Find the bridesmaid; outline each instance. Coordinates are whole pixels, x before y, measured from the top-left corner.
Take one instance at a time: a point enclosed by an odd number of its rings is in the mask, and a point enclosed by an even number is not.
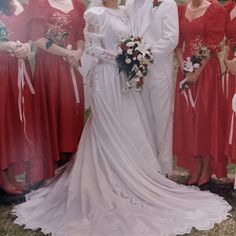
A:
[[[198,185],[203,189],[207,187],[207,184],[210,180],[213,172],[219,177],[225,177],[227,174],[226,168],[227,160],[224,154],[225,126],[225,118],[224,101],[221,80],[221,70],[218,55],[219,45],[224,36],[225,20],[225,14],[223,8],[217,3],[211,3],[205,0],[193,0],[185,6],[181,6],[179,14],[180,28],[180,34],[179,45],[177,46],[176,53],[179,65],[176,88],[174,112],[174,153],[177,158],[177,165],[189,170],[190,175],[188,181],[188,185]],[[201,60],[199,68],[196,68],[191,72],[183,74],[184,69],[187,70],[187,59],[192,60],[193,56],[197,56]],[[187,81],[184,85],[181,83],[185,77]]]
[[[236,85],[235,81],[236,77],[236,24],[236,5],[235,1],[229,1],[224,7],[226,11],[227,15],[226,30],[226,44],[225,57],[224,59],[226,67],[226,73],[224,86],[224,90],[227,103],[227,121],[226,144],[226,151],[225,149],[226,155],[230,158],[233,163],[236,163],[236,138],[235,111],[236,113],[235,101]],[[234,103],[232,110],[232,98]]]
[[[25,187],[15,179],[16,174],[25,172],[27,164],[30,160],[33,154],[31,151],[33,147],[31,142],[33,137],[32,135],[33,117],[31,116],[32,112],[32,94],[34,91],[30,79],[27,75],[30,75],[30,67],[27,58],[30,51],[30,46],[27,42],[27,25],[29,18],[24,9],[24,5],[15,0],[1,0],[0,3],[0,180],[1,190],[8,194],[22,194]],[[20,73],[24,71],[24,75]]]
[[[30,24],[31,38],[37,47],[35,71],[34,77],[36,94],[35,99],[35,120],[36,124],[37,156],[35,156],[34,165],[31,178],[34,182],[53,177],[54,175],[56,164],[62,156],[69,156],[75,152],[77,148],[83,128],[84,121],[83,117],[84,109],[84,103],[83,80],[77,69],[79,65],[81,56],[84,48],[84,37],[83,33],[84,23],[83,15],[84,11],[84,4],[79,0],[34,0],[29,3],[28,10],[32,16],[32,20]]]

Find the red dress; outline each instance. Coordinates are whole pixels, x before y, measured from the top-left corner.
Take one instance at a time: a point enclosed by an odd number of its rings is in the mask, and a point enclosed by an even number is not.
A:
[[[78,71],[75,71],[76,81],[76,88],[79,93],[80,102],[76,103],[75,93],[72,80],[70,68],[69,64],[61,57],[53,55],[42,49],[37,49],[35,71],[34,77],[36,94],[35,99],[35,113],[37,149],[36,163],[37,163],[39,170],[34,172],[37,176],[32,178],[40,180],[39,172],[44,169],[44,178],[49,178],[54,176],[55,166],[55,162],[60,159],[60,153],[74,153],[77,149],[84,123],[83,114],[84,116],[84,102],[83,81],[81,76]],[[33,18],[30,24],[31,38],[35,40],[43,37],[48,39],[49,47],[51,39],[57,44],[66,48],[69,44],[75,50],[77,41],[84,39],[83,33],[84,23],[83,15],[84,11],[84,4],[78,0],[73,0],[74,9],[66,14],[59,10],[51,6],[47,0],[35,0],[30,2],[28,9]],[[52,38],[58,34],[58,37]]]
[[[20,113],[18,103],[19,96],[18,81],[18,59],[6,52],[0,52],[0,170],[4,170],[11,166],[15,167],[27,162],[32,159],[34,143],[33,142],[33,118],[32,114],[33,96],[29,89],[28,84],[25,84],[22,94],[24,99],[24,112],[22,111],[25,117],[25,122],[20,121]],[[25,10],[17,16],[13,15],[0,15],[0,23],[5,27],[9,41],[19,41],[23,43],[27,41],[27,26],[29,18]],[[29,62],[26,59],[25,61],[28,74],[31,78],[31,74]],[[23,107],[21,102],[20,108]]]
[[[212,3],[207,9],[204,15],[190,22],[185,16],[186,6],[181,6],[179,13],[180,27],[180,32],[179,47],[184,46],[184,60],[193,54],[195,45],[200,45],[207,46],[211,53],[211,56],[200,76],[198,82],[190,87],[189,92],[187,89],[185,94],[180,91],[179,86],[179,82],[184,78],[182,73],[179,69],[177,77],[174,112],[174,153],[177,158],[177,165],[192,170],[194,169],[194,157],[199,156],[212,156],[212,168],[214,173],[219,177],[227,176],[226,168],[227,160],[224,154],[225,128],[225,111],[221,77],[221,71],[219,59],[217,53],[220,43],[224,37],[225,19],[225,14],[223,9],[217,4]],[[192,97],[189,96],[191,90]]]
[[[228,71],[227,70],[224,82],[224,91],[227,103],[227,118],[226,147],[225,151],[226,155],[230,158],[232,162],[236,163],[236,123],[235,114],[232,109],[232,100],[233,96],[236,92],[236,85],[235,81],[236,77]],[[234,56],[234,49],[236,46],[236,17],[231,20],[229,15],[235,6],[235,1],[228,3],[225,6],[225,7],[227,14],[226,30],[226,34],[227,46],[229,46],[229,54],[228,59],[230,59],[231,60]]]

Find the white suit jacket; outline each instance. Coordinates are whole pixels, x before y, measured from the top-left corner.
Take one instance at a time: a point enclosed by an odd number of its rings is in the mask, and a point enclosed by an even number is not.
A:
[[[135,6],[135,0],[128,0],[126,3],[126,11],[130,20],[132,34],[142,37],[145,41],[151,45],[152,50],[155,60],[152,69],[159,72],[155,73],[156,77],[165,78],[169,80],[173,78],[173,52],[178,43],[179,31],[178,13],[176,4],[174,0],[160,0],[161,2],[160,6],[153,7],[152,0],[145,0],[145,5],[142,9],[142,22],[140,27],[136,27],[137,21],[137,14],[138,10]]]
[[[142,93],[145,105],[146,111],[149,121],[155,144],[155,149],[157,150],[159,163],[161,164],[163,174],[172,172],[172,106],[174,81],[173,76],[173,52],[178,43],[179,29],[177,6],[174,0],[160,0],[161,2],[160,6],[153,7],[152,0],[128,0],[126,4],[126,12],[130,20],[131,29],[133,35],[142,37],[151,47],[154,58],[154,64],[151,65],[149,69]],[[135,5],[135,1],[139,1],[143,2],[141,8],[138,8],[137,3]]]

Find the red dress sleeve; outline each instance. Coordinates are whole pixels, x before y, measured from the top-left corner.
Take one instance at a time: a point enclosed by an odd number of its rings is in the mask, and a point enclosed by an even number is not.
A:
[[[209,8],[209,10],[207,20],[206,22],[207,46],[212,52],[219,51],[219,46],[224,37],[225,32],[226,20],[226,13],[224,9],[220,5],[212,3],[212,4]]]
[[[84,17],[85,7],[84,3],[80,0],[73,0],[74,2],[74,4],[78,13],[79,18],[78,19],[79,23],[77,28],[76,37],[77,41],[82,40],[84,40],[84,34],[85,22]]]
[[[43,37],[44,35],[46,24],[46,18],[45,14],[47,7],[45,0],[32,0],[34,1],[30,1],[28,5],[26,5],[25,9],[27,12],[29,16],[28,31],[28,39],[34,41],[38,39]]]
[[[233,9],[235,5],[235,1],[229,0],[231,1],[227,1],[223,6],[227,14],[229,15],[232,10]]]
[[[226,12],[226,31],[225,29],[226,42],[227,46],[230,42],[229,41],[229,35],[227,31],[227,25],[231,22],[230,15],[230,14],[232,10],[235,6],[235,1],[229,1],[224,4],[224,8]]]
[[[185,13],[186,7],[185,5],[184,5],[178,5],[178,9],[179,23],[179,29],[180,29],[182,28],[180,27],[182,16],[183,18]],[[179,39],[177,47],[181,48],[183,47],[184,39],[183,34],[182,36],[181,30],[180,30],[179,35]]]

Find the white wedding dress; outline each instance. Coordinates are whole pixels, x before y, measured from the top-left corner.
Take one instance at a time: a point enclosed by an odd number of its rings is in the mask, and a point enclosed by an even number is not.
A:
[[[109,59],[111,54],[117,54],[117,46],[120,38],[129,35],[128,20],[121,10],[113,10],[100,7],[95,7],[88,10],[85,14],[88,27],[93,28],[94,32],[86,32],[87,54],[96,55],[97,59],[93,61],[90,71],[91,101],[92,113],[86,125],[77,151],[72,162],[68,164],[63,173],[59,175],[44,188],[32,195],[27,202],[14,207],[13,213],[18,217],[14,222],[34,230],[40,228],[45,233],[50,233],[54,236],[166,236],[187,233],[194,227],[200,230],[208,230],[215,224],[227,219],[228,212],[231,208],[223,199],[216,195],[180,185],[162,176],[157,159],[141,97],[139,92],[133,91],[124,91],[122,81],[114,61]]]

